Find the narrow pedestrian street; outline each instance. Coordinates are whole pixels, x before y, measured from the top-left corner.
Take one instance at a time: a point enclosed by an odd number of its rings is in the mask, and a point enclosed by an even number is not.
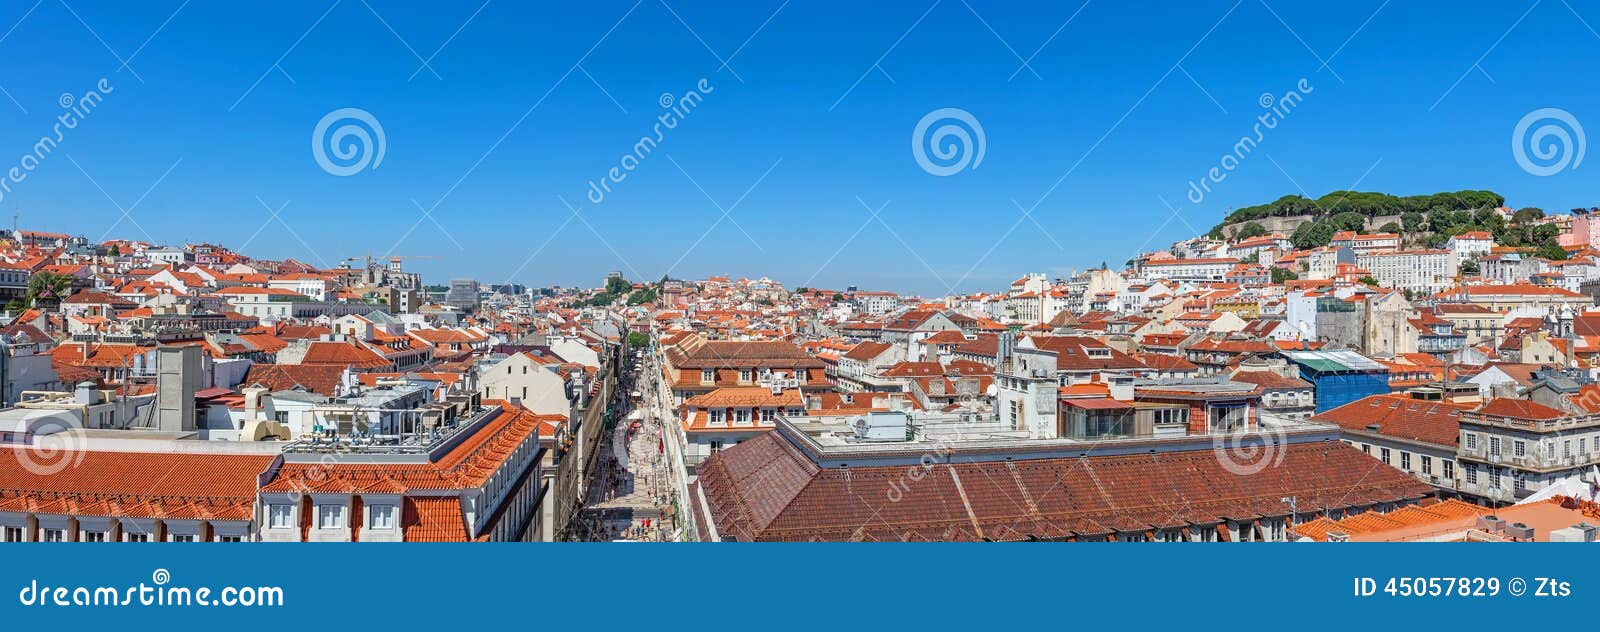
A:
[[[596,469],[588,488],[587,504],[579,518],[578,539],[585,541],[629,541],[660,542],[677,540],[678,525],[674,514],[673,491],[670,467],[664,450],[662,421],[655,407],[648,404],[655,399],[653,393],[647,399],[636,381],[643,370],[638,363],[626,370],[615,400],[611,404],[615,421],[601,442]]]

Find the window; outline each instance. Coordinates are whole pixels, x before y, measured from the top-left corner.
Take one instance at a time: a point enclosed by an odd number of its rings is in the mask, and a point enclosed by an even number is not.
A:
[[[1383,463],[1387,464],[1391,464],[1391,450],[1388,448],[1380,448],[1380,459]]]
[[[710,423],[717,424],[723,423],[724,419],[724,410],[720,409],[712,409],[708,411]]]
[[[749,369],[741,369],[739,373],[739,380],[742,382],[750,382],[752,379],[752,371]]]
[[[173,542],[179,542],[190,543],[196,541],[196,536],[191,534],[173,534],[170,539]]]
[[[3,532],[4,542],[22,542],[24,534],[23,529],[19,527],[5,527]]]
[[[1400,466],[1402,470],[1411,471],[1411,453],[1402,451],[1400,454],[1401,460],[1401,465]]]
[[[1489,469],[1490,477],[1490,487],[1494,489],[1501,489],[1501,484],[1502,472],[1501,468],[1496,467],[1492,467]]]
[[[1516,457],[1523,457],[1525,454],[1525,442],[1521,440],[1515,440],[1513,452]]]
[[[281,529],[290,528],[292,525],[293,506],[286,504],[272,504],[268,506],[268,528]]]
[[[243,541],[242,536],[232,535],[228,536],[218,536],[216,540],[217,542],[230,543],[237,543]]]
[[[1477,470],[1476,466],[1468,465],[1465,469],[1466,480],[1468,484],[1476,485],[1478,482]]]
[[[701,380],[703,384],[712,384],[715,380],[715,369],[702,369]]]
[[[1501,456],[1501,439],[1498,437],[1489,437],[1489,452],[1491,456]]]
[[[47,542],[61,542],[65,541],[65,529],[41,529],[40,536],[40,541]]]
[[[102,531],[90,531],[86,530],[81,532],[81,542],[105,542],[106,533]]]
[[[1362,444],[1361,448],[1362,448],[1363,453],[1370,455],[1372,446],[1369,444]]]
[[[1474,433],[1466,433],[1464,442],[1467,450],[1477,450],[1477,435]]]
[[[130,542],[146,543],[149,542],[149,535],[145,533],[125,533],[125,541]]]
[[[739,409],[735,409],[735,422],[742,423],[750,422],[751,414],[749,409],[741,408]]]
[[[376,529],[390,529],[394,528],[395,507],[387,505],[372,505],[370,508],[370,521],[369,528]]]
[[[1449,460],[1443,460],[1442,465],[1443,477],[1446,479],[1454,479],[1455,475],[1454,470],[1455,469],[1454,462]]]
[[[761,410],[761,421],[765,423],[770,423],[774,421],[776,414],[776,410],[774,409],[765,408]]]
[[[1572,457],[1572,443],[1570,439],[1563,441],[1563,457]]]
[[[1421,455],[1421,465],[1423,474],[1428,475],[1433,475],[1432,462],[1432,458],[1427,455]]]
[[[715,454],[721,451],[723,447],[723,442],[719,441],[711,441],[710,444],[710,453]]]
[[[323,504],[317,506],[318,514],[318,526],[322,529],[336,529],[343,526],[343,516],[344,506],[335,504]]]

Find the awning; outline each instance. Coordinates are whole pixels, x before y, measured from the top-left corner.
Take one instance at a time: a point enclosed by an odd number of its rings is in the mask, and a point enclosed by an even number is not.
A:
[[[1088,410],[1121,410],[1126,409],[1130,410],[1134,408],[1132,404],[1109,398],[1082,398],[1080,399],[1062,399],[1061,403],[1065,405]]]

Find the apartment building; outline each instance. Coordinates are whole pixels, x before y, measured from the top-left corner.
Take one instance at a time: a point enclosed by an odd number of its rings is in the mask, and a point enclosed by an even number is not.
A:
[[[1367,270],[1382,286],[1424,294],[1435,294],[1454,286],[1458,268],[1455,254],[1449,250],[1383,250],[1356,254],[1356,265]]]
[[[1496,503],[1516,502],[1552,485],[1569,481],[1596,484],[1596,466],[1600,464],[1600,401],[1600,390],[1592,384],[1580,390],[1564,389],[1546,384],[1535,386],[1529,393],[1530,399],[1495,398],[1476,410],[1463,412],[1460,421],[1459,459],[1462,479],[1458,483],[1458,491]]]

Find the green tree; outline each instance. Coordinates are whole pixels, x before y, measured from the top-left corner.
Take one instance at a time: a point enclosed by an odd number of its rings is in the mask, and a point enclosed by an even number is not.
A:
[[[112,245],[109,250],[108,254],[112,257],[120,256],[120,250],[118,245]]]
[[[1297,249],[1305,249],[1326,246],[1330,241],[1335,230],[1330,224],[1319,222],[1309,222],[1299,225],[1289,239]]]
[[[49,272],[40,272],[35,274],[30,278],[27,286],[26,301],[29,306],[34,306],[40,297],[48,294],[58,299],[66,298],[73,280],[72,276],[56,274]]]
[[[1542,209],[1535,207],[1525,207],[1513,213],[1512,220],[1513,223],[1522,224],[1545,217]]]
[[[1564,260],[1568,258],[1568,253],[1557,244],[1549,243],[1540,246],[1535,252],[1536,256],[1552,260]]]
[[[1270,269],[1271,282],[1276,283],[1282,283],[1289,280],[1294,280],[1298,278],[1294,271],[1287,269],[1274,267]]]
[[[608,278],[605,285],[605,293],[613,295],[620,295],[630,290],[632,286],[626,279],[619,276]]]
[[[1422,213],[1411,211],[1402,214],[1401,217],[1402,226],[1406,232],[1417,232],[1422,230],[1425,225],[1425,217]]]
[[[1399,233],[1403,232],[1402,225],[1399,223],[1391,221],[1392,222],[1385,223],[1380,229],[1381,232],[1392,233]]]
[[[1352,211],[1338,212],[1328,219],[1328,223],[1333,227],[1335,231],[1358,231],[1362,230],[1365,224],[1365,218],[1359,213]]]
[[[1465,276],[1467,275],[1474,276],[1480,274],[1480,268],[1476,259],[1468,259],[1462,263],[1459,270],[1461,274]]]
[[[1358,282],[1374,287],[1379,287],[1380,285],[1379,281],[1373,277],[1369,275],[1358,278]]]
[[[630,332],[627,338],[628,346],[638,348],[647,347],[649,344],[649,336],[641,332]]]
[[[1235,236],[1239,240],[1244,240],[1267,235],[1268,231],[1261,224],[1254,222],[1248,222],[1241,227]]]

